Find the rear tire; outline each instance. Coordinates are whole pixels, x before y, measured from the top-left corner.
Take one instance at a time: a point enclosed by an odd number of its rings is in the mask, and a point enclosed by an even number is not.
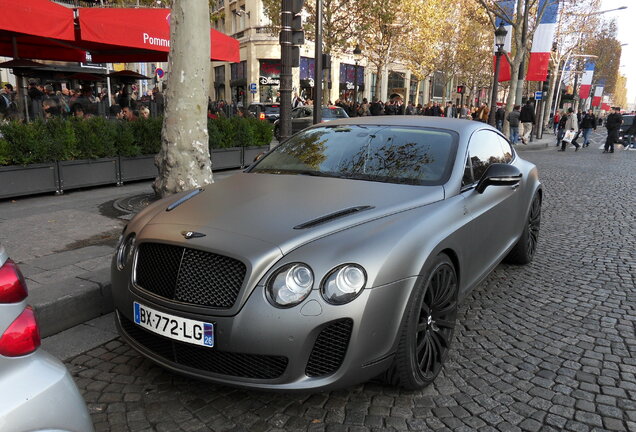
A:
[[[421,389],[432,383],[441,370],[448,354],[454,333],[457,315],[457,296],[458,288],[456,272],[453,263],[447,255],[441,253],[432,262],[418,284],[407,307],[405,318],[402,323],[400,339],[394,364],[385,376],[390,383],[411,390]]]
[[[540,229],[541,215],[541,198],[539,193],[535,193],[524,229],[520,238],[517,243],[509,253],[504,260],[507,263],[518,265],[523,265],[528,264],[532,261],[536,251]]]

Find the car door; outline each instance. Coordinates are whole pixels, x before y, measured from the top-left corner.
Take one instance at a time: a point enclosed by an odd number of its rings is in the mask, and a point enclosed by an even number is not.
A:
[[[304,107],[299,107],[292,109],[291,116],[292,131],[292,135],[296,133],[302,129],[300,122],[304,111]]]
[[[485,129],[476,132],[472,135],[469,143],[461,194],[464,198],[464,207],[469,219],[464,229],[465,265],[468,286],[478,281],[494,267],[504,257],[506,252],[516,241],[518,223],[513,219],[518,212],[519,198],[518,186],[489,186],[481,194],[476,191],[476,184],[492,163],[511,163],[514,154],[506,140],[496,132]]]
[[[299,114],[295,121],[292,119],[292,129],[293,133],[296,133],[303,129],[304,129],[312,125],[313,121],[313,112],[310,108],[306,107],[298,107]]]

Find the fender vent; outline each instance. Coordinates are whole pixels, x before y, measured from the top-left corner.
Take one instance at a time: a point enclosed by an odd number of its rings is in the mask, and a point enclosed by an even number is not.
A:
[[[335,212],[309,221],[298,225],[293,227],[296,230],[305,229],[314,227],[331,221],[346,216],[363,211],[375,208],[372,206],[357,206]]]

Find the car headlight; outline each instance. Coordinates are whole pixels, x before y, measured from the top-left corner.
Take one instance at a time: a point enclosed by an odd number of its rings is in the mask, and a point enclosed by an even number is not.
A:
[[[121,241],[117,249],[116,255],[116,259],[117,269],[121,271],[125,266],[132,256],[134,249],[135,241],[136,237],[134,233],[127,235],[123,241]]]
[[[314,276],[310,267],[301,263],[293,263],[285,266],[278,270],[270,279],[267,285],[268,294],[271,300],[277,305],[283,307],[290,307],[299,303],[307,297],[313,288]]]
[[[321,292],[324,299],[329,303],[338,305],[347,303],[356,298],[365,287],[367,278],[366,273],[361,266],[354,264],[347,264],[334,269],[324,280],[321,288]]]

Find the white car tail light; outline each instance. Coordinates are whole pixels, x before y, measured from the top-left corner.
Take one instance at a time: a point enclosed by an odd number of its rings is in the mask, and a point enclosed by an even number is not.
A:
[[[17,265],[11,260],[7,260],[4,265],[0,269],[0,303],[15,303],[24,300],[28,294],[27,287],[24,278]]]
[[[32,353],[40,346],[41,342],[39,328],[32,308],[29,306],[17,317],[0,337],[0,355],[11,357],[23,356]]]

